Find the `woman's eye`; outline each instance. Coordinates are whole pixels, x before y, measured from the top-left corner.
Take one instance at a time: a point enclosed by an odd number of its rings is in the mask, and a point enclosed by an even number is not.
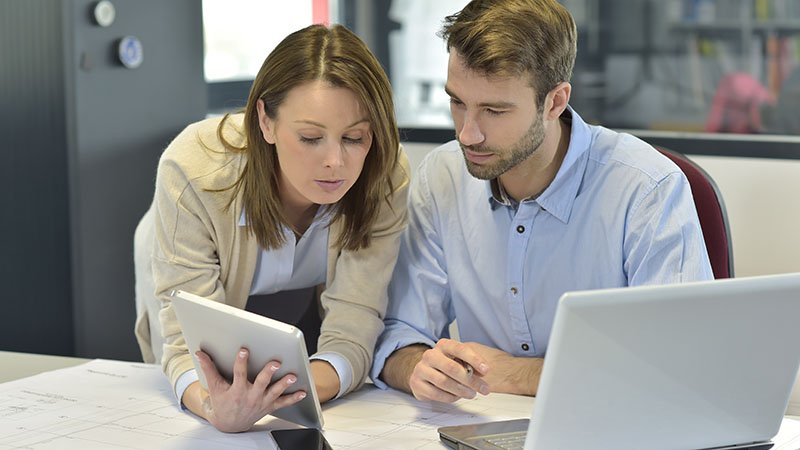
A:
[[[361,137],[356,138],[344,136],[343,139],[346,143],[353,144],[359,144],[363,142],[363,138]]]
[[[312,137],[300,136],[300,141],[304,143],[310,144],[314,144],[318,143],[321,139],[320,137]]]

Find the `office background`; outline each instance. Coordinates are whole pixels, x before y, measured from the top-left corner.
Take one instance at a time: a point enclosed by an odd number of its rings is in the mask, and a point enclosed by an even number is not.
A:
[[[134,307],[133,230],[150,203],[158,157],[169,142],[187,123],[243,105],[251,80],[267,53],[287,32],[322,18],[345,24],[364,38],[382,61],[393,81],[402,135],[414,165],[434,146],[453,137],[443,86],[447,52],[435,34],[443,15],[458,10],[466,0],[312,0],[285,2],[274,0],[111,0],[116,12],[113,24],[101,27],[93,16],[96,0],[0,0],[0,130],[5,138],[0,163],[3,202],[1,271],[3,312],[0,316],[0,350],[136,360],[140,357],[133,336]],[[650,141],[686,153],[705,168],[718,183],[728,207],[737,276],[800,271],[800,138],[790,119],[800,117],[794,94],[800,48],[800,2],[775,0],[563,0],[578,21],[580,46],[574,79],[573,105],[587,120],[634,133]],[[138,37],[143,58],[140,67],[128,68],[120,61],[119,44],[124,36]],[[723,104],[722,120],[714,115],[714,105]]]

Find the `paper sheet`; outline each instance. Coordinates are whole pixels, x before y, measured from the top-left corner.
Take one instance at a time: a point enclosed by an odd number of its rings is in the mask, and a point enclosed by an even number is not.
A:
[[[277,428],[295,428],[292,424],[273,418],[265,418],[249,433],[225,434],[177,406],[166,378],[158,366],[107,360],[95,360],[83,365],[46,373],[0,385],[0,449],[99,449],[118,448],[141,449],[275,449],[267,430]],[[415,449],[429,448],[442,449],[436,430],[437,426],[529,416],[533,399],[499,395],[449,405],[431,406],[402,393],[381,391],[369,385],[361,390],[347,397],[324,405],[325,435],[335,449],[361,449],[392,448]]]

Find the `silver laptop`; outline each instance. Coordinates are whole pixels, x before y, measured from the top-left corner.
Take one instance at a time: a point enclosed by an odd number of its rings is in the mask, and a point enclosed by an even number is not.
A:
[[[555,449],[685,449],[733,448],[768,449],[780,426],[800,363],[800,273],[669,285],[573,292],[564,294],[559,303],[531,420],[525,419],[501,423],[439,428],[441,440],[453,448],[498,449],[506,442],[528,450]]]

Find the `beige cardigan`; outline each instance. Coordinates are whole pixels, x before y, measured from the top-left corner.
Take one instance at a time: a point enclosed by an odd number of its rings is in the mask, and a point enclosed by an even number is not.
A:
[[[154,360],[159,348],[154,351],[150,344],[163,341],[162,365],[173,386],[181,374],[194,367],[169,299],[172,289],[180,289],[243,309],[246,304],[260,248],[246,227],[237,226],[243,206],[240,195],[229,210],[224,209],[231,191],[213,192],[208,190],[230,187],[238,178],[246,160],[245,154],[226,152],[215,135],[220,118],[212,118],[189,126],[175,138],[162,155],[158,167],[154,202],[137,230],[137,249],[144,248],[137,257],[137,312],[136,334],[145,360]],[[338,251],[332,246],[341,230],[341,220],[331,225],[328,251],[326,288],[320,298],[324,313],[318,351],[337,353],[350,363],[354,379],[344,394],[363,385],[371,364],[376,340],[383,329],[383,319],[387,305],[387,287],[397,258],[400,236],[407,223],[408,161],[401,146],[399,164],[392,177],[396,189],[389,208],[385,203],[373,229],[370,248],[354,251]],[[225,130],[225,139],[237,146],[244,142],[240,131],[243,115],[232,115]],[[160,324],[152,323],[157,310]]]

